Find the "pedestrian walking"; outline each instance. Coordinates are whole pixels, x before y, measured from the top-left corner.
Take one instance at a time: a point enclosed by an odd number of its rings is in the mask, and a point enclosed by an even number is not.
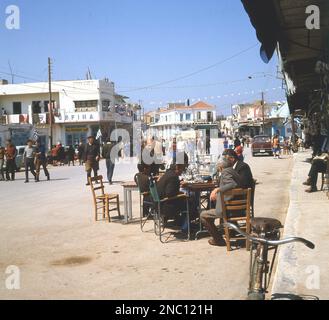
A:
[[[15,180],[16,162],[15,164],[17,154],[17,150],[15,145],[13,144],[11,140],[7,140],[6,145],[5,153],[6,163],[6,180],[8,181],[12,180],[13,181]]]
[[[46,149],[44,145],[42,145],[40,141],[37,141],[35,153],[35,157],[36,177],[36,182],[39,182],[41,167],[42,166],[45,175],[48,181],[50,180],[50,176],[49,172],[47,168],[47,164]]]
[[[280,152],[281,154],[280,143],[279,136],[277,135],[275,135],[272,141],[272,146],[274,157],[274,159],[280,159]]]
[[[78,154],[79,164],[81,167],[84,163],[84,157],[85,143],[84,145],[83,141],[80,141],[78,148]]]
[[[72,165],[71,164],[71,162],[74,167],[75,165],[75,150],[73,146],[71,145],[70,145],[67,151],[67,158],[68,166]]]
[[[23,161],[25,165],[25,174],[26,180],[25,178],[25,183],[29,183],[29,170],[34,177],[36,181],[37,179],[37,177],[35,171],[35,167],[34,163],[36,152],[35,154],[35,150],[33,147],[33,142],[32,140],[28,140],[27,143],[27,145],[24,151],[23,156]]]
[[[211,140],[210,135],[207,135],[206,138],[206,154],[209,155],[210,155],[211,145]]]
[[[98,172],[99,168],[100,154],[100,146],[97,144],[94,136],[90,136],[89,138],[88,136],[88,142],[86,146],[85,145],[84,157],[85,167],[87,174],[87,186],[90,185],[89,178],[91,178],[91,174],[93,170],[94,176],[96,179]]]
[[[116,154],[112,154],[113,147],[115,146],[115,143],[110,140],[112,139],[109,138],[103,148],[102,153],[102,157],[106,160],[107,174],[108,181],[111,186],[113,183],[113,178],[115,167],[116,160],[118,159],[118,155]]]
[[[4,172],[4,168],[5,152],[5,148],[3,148],[0,144],[0,181],[4,181],[5,179]]]

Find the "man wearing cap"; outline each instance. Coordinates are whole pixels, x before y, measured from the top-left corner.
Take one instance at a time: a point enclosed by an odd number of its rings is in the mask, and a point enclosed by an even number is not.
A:
[[[245,189],[252,188],[253,188],[254,184],[253,174],[249,165],[243,161],[239,160],[239,157],[234,150],[228,149],[229,150],[225,150],[223,154],[223,158],[226,158],[230,163],[233,168],[238,174],[240,176],[241,182],[241,188]]]
[[[100,154],[100,146],[96,143],[95,138],[94,136],[89,136],[87,145],[85,147],[84,158],[85,166],[87,174],[87,186],[90,185],[89,178],[91,178],[91,172],[93,171],[94,172],[94,176],[96,179],[99,168]]]
[[[216,209],[213,209],[205,211],[201,214],[201,221],[213,238],[209,240],[209,244],[213,246],[225,246],[225,241],[215,225],[215,220],[222,218],[223,210],[221,200],[221,193],[227,192],[236,188],[241,188],[242,183],[240,177],[237,172],[233,169],[232,165],[227,158],[223,158],[218,165],[218,169],[221,173],[220,182],[220,187],[214,190],[210,197],[211,202],[216,202]],[[227,198],[227,200],[231,200],[231,198]]]
[[[113,183],[113,178],[116,160],[118,160],[118,155],[116,154],[112,154],[113,147],[115,146],[115,143],[110,140],[112,139],[109,138],[103,148],[102,152],[102,156],[105,160],[106,158],[107,175],[109,184],[112,185]]]

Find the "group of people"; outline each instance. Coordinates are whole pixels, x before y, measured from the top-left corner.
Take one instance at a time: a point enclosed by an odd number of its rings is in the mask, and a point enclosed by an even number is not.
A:
[[[226,136],[225,135],[223,145],[224,143],[224,149],[227,150],[234,150],[238,157],[240,161],[244,161],[244,150],[245,146],[247,143],[247,138],[245,137],[240,138],[237,134],[234,141],[231,137],[228,137]]]
[[[311,168],[309,172],[307,180],[302,184],[309,187],[309,188],[305,190],[308,193],[313,193],[318,191],[317,185],[318,179],[318,174],[328,174],[329,163],[329,139],[328,136],[325,140],[321,140],[319,144],[313,144],[313,153],[312,157]]]
[[[29,183],[29,171],[34,178],[35,182],[40,182],[40,176],[41,166],[43,169],[46,177],[49,182],[50,176],[47,166],[46,148],[38,140],[35,145],[32,140],[28,140],[25,148],[23,154],[23,162],[25,170],[25,183]],[[17,156],[17,149],[11,140],[6,140],[6,148],[0,147],[0,167],[1,179],[4,181],[15,181],[15,174],[17,170],[16,160]],[[4,165],[6,165],[6,169],[4,171]],[[6,173],[6,178],[4,173],[4,172]]]
[[[50,164],[51,162],[53,166],[63,166],[66,164],[75,166],[76,156],[76,150],[74,146],[72,145],[69,146],[65,149],[63,145],[59,142],[57,145],[53,147],[50,153],[49,160]],[[81,142],[78,148],[78,158],[81,166],[82,164],[82,157],[80,157],[81,153],[79,152],[82,151],[80,147],[83,143]]]
[[[174,162],[162,177],[153,178],[151,165],[141,162],[138,166],[138,173],[136,176],[136,180],[142,193],[146,193],[150,191],[150,179],[156,179],[156,185],[160,199],[172,199],[164,203],[161,209],[161,213],[164,217],[164,221],[170,220],[174,220],[182,227],[182,231],[186,231],[188,221],[180,214],[187,210],[187,203],[186,198],[182,197],[186,183],[180,178],[189,165],[189,159],[186,153],[177,154],[177,158],[181,161]],[[209,242],[210,245],[219,246],[225,245],[225,241],[215,225],[215,220],[222,218],[222,212],[220,194],[236,188],[242,188],[244,189],[253,188],[254,184],[253,175],[250,166],[241,160],[236,152],[231,149],[226,149],[223,154],[218,166],[220,173],[219,187],[212,192],[209,199],[210,203],[209,210],[205,211],[201,214],[201,221],[210,233],[212,238]],[[190,218],[192,219],[198,216],[198,197],[201,195],[195,195],[188,200],[189,204]],[[151,196],[147,196],[144,199],[145,203],[152,202]],[[148,206],[144,206],[144,215],[147,216]]]

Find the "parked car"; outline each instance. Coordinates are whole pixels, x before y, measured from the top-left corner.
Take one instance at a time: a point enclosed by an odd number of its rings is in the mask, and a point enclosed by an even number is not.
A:
[[[16,166],[16,171],[18,172],[24,167],[23,158],[24,151],[26,147],[27,146],[17,146],[16,149],[17,149]],[[6,167],[6,161],[4,164],[4,170]]]
[[[267,154],[273,156],[273,154],[271,138],[272,137],[264,135],[254,136],[253,142],[251,148],[253,157],[254,156],[256,156],[258,154],[263,154],[261,155]]]

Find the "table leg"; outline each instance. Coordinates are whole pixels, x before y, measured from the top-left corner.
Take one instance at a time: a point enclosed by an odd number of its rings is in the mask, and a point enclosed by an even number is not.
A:
[[[125,222],[128,223],[128,212],[127,197],[127,191],[125,187],[124,189],[124,208]]]
[[[129,194],[128,198],[129,204],[129,219],[132,220],[133,220],[132,204],[132,190],[129,190]]]
[[[199,201],[199,221],[200,227],[198,232],[196,233],[195,240],[198,240],[200,235],[205,234],[209,234],[209,232],[203,228],[202,222],[201,219],[202,208],[201,201],[201,194],[200,192]]]

